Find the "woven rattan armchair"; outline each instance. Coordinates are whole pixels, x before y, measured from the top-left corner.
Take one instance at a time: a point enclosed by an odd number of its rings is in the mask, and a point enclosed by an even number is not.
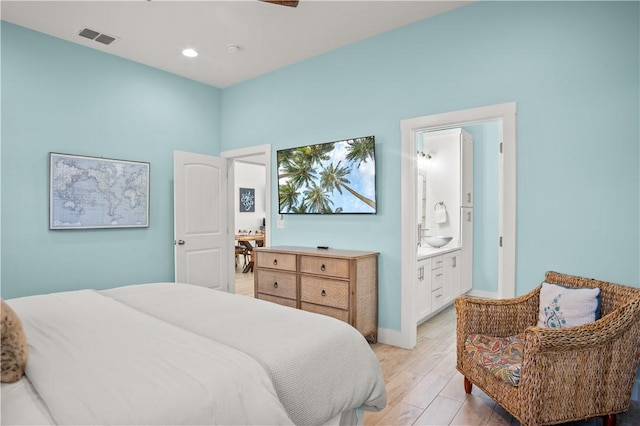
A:
[[[601,319],[582,326],[557,329],[537,327],[540,286],[525,295],[513,299],[499,300],[460,297],[454,302],[457,313],[457,368],[465,377],[465,391],[470,394],[475,384],[525,426],[553,424],[603,416],[605,425],[615,425],[616,414],[628,410],[633,385],[640,359],[640,289],[602,281],[550,272],[545,275],[546,282],[569,287],[599,287],[601,291]],[[481,366],[465,353],[465,337],[473,333],[501,337],[524,334],[519,386],[513,386],[491,374],[487,368]]]

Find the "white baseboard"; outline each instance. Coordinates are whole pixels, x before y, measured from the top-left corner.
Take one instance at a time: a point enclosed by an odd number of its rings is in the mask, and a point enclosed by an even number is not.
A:
[[[631,400],[638,402],[640,402],[640,379],[637,378],[634,383],[633,389],[632,392]]]
[[[378,330],[378,342],[381,343],[399,347],[403,347],[403,341],[402,336],[400,331],[396,330],[383,328],[379,327]]]
[[[473,297],[477,297],[489,299],[498,299],[499,297],[498,293],[496,292],[490,292],[474,290],[472,290],[465,294]]]

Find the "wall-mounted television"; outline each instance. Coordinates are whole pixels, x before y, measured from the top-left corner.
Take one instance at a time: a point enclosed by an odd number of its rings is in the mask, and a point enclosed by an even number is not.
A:
[[[277,150],[279,214],[376,214],[376,186],[375,141],[374,135],[363,137]]]

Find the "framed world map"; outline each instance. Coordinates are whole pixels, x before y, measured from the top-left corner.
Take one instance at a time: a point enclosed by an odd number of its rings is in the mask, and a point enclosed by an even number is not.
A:
[[[149,189],[150,163],[57,153],[50,152],[50,177],[49,228],[53,230],[64,229],[115,228],[149,227]]]

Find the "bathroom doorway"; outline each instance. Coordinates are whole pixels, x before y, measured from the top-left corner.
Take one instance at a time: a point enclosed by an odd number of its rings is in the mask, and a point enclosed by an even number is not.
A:
[[[417,259],[417,237],[415,229],[417,211],[416,196],[417,191],[416,144],[416,134],[430,130],[443,129],[476,125],[489,122],[498,122],[501,152],[498,164],[499,173],[498,210],[498,240],[500,244],[498,251],[498,281],[497,298],[512,297],[515,293],[515,269],[516,161],[516,103],[507,103],[415,118],[401,121],[401,204],[404,208],[401,217],[402,246],[401,251],[401,331],[395,336],[386,336],[389,343],[406,348],[414,348],[416,343],[416,326],[413,303],[415,282],[414,278]]]

